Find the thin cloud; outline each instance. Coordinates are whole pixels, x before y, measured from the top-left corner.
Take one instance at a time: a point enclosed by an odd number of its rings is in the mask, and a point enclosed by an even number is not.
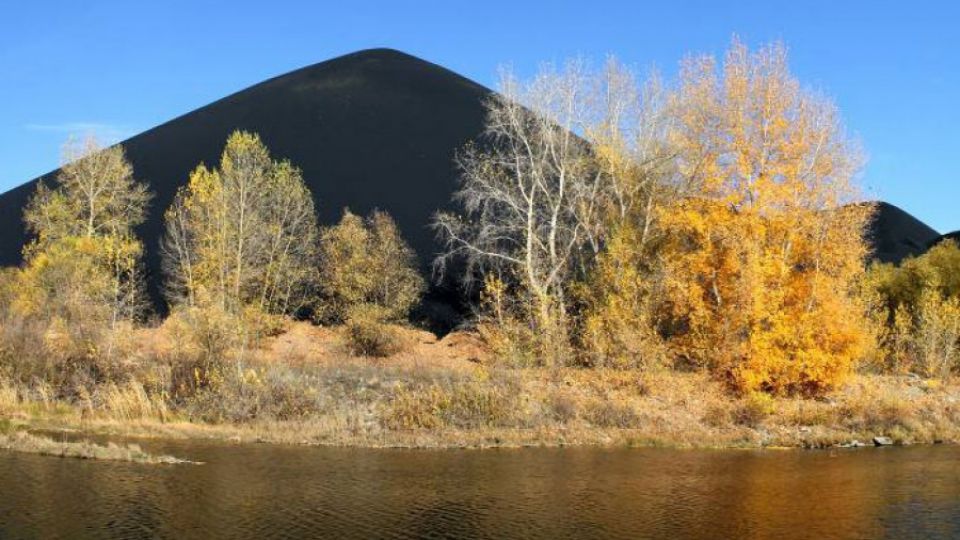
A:
[[[93,122],[66,122],[62,123],[47,124],[43,123],[29,123],[24,126],[27,131],[60,133],[71,135],[76,135],[93,134],[104,143],[108,144],[112,144],[129,137],[132,133],[130,129],[126,126],[105,123]]]

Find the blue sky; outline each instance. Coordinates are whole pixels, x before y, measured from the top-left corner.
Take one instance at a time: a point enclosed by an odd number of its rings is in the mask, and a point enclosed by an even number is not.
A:
[[[432,61],[491,86],[499,64],[510,64],[521,74],[534,72],[540,62],[580,55],[599,60],[609,53],[639,68],[655,65],[669,77],[684,54],[722,53],[735,33],[752,46],[780,39],[790,48],[792,68],[803,82],[835,98],[851,132],[860,138],[870,158],[863,180],[870,194],[901,206],[941,231],[960,229],[960,37],[960,7],[951,2],[733,2],[634,1],[522,2],[337,2],[168,0],[161,2],[36,0],[32,2],[6,2],[0,13],[0,193],[58,166],[60,145],[70,133],[94,132],[111,142],[122,139],[274,75],[362,48],[393,47]]]

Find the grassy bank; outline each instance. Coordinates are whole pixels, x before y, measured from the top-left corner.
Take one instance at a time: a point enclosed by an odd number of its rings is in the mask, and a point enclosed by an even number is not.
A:
[[[0,418],[34,428],[71,428],[89,432],[127,436],[208,438],[253,442],[380,447],[481,447],[543,445],[611,445],[697,447],[826,447],[885,436],[900,444],[960,442],[960,383],[927,381],[914,377],[859,375],[822,399],[775,398],[760,394],[736,398],[705,373],[657,372],[565,368],[525,369],[490,366],[439,354],[459,347],[434,342],[434,357],[418,356],[418,349],[387,359],[336,357],[315,358],[307,355],[277,357],[277,350],[298,350],[295,340],[269,354],[252,357],[239,378],[181,400],[172,399],[155,384],[136,382],[102,384],[67,400],[42,384],[0,384]]]
[[[74,441],[60,440],[28,432],[18,428],[26,427],[6,420],[0,426],[0,450],[12,451],[56,457],[155,464],[171,464],[192,463],[170,456],[149,454],[135,444],[120,445],[112,443],[102,444],[84,440]]]

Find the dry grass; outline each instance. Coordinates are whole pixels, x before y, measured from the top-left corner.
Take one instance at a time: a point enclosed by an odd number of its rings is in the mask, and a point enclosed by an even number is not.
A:
[[[518,368],[489,363],[474,335],[458,333],[439,340],[424,332],[399,328],[411,345],[406,351],[382,358],[354,357],[348,353],[342,330],[295,324],[284,334],[267,339],[238,366],[230,364],[216,383],[178,394],[170,366],[177,358],[163,340],[154,336],[136,358],[138,377],[84,388],[71,398],[40,382],[0,382],[0,416],[38,427],[69,427],[96,432],[139,436],[192,437],[330,445],[432,447],[598,444],[697,447],[829,446],[884,435],[904,444],[960,440],[960,384],[956,380],[937,383],[916,378],[870,375],[858,376],[822,399],[774,398],[758,393],[735,398],[706,374],[668,371],[560,368]]]
[[[132,421],[148,419],[157,420],[163,422],[171,416],[167,402],[162,395],[154,394],[148,394],[143,384],[133,381],[120,385],[113,383],[107,384],[103,389],[98,391],[97,400],[100,406],[94,408],[112,418],[123,421]]]
[[[188,461],[165,455],[151,455],[135,444],[121,445],[110,443],[103,445],[87,441],[56,441],[50,438],[32,434],[24,431],[15,431],[11,433],[0,433],[0,449],[12,451],[65,458],[72,458],[131,462],[153,464],[169,464],[192,463]]]
[[[378,365],[358,360],[334,368],[328,367],[280,381],[247,387],[241,392],[209,393],[205,398],[182,406],[175,414],[137,405],[92,410],[20,401],[18,418],[40,427],[73,427],[96,432],[141,436],[196,437],[305,444],[389,447],[462,447],[593,444],[692,447],[825,447],[885,435],[900,443],[960,442],[960,387],[955,383],[939,385],[893,377],[862,376],[821,401],[787,398],[730,397],[719,384],[700,374],[608,372],[598,373],[586,370],[495,370],[477,367],[470,372],[451,372],[442,368]],[[138,392],[129,391],[121,403],[139,403]]]

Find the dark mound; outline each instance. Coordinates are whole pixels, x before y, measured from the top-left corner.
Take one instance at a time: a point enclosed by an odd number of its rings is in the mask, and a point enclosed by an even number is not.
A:
[[[940,236],[938,232],[902,209],[889,203],[879,202],[877,206],[876,213],[868,235],[874,247],[874,258],[884,262],[898,263],[906,257],[920,255],[925,252],[929,245]]]
[[[960,244],[960,231],[956,231],[949,233],[945,234],[935,239],[930,243],[930,248],[937,244],[945,240],[952,240],[959,244]]]
[[[439,66],[393,50],[377,49],[354,53],[282,75],[232,95],[122,142],[138,178],[148,182],[156,195],[147,221],[138,231],[147,248],[146,261],[151,295],[159,300],[160,263],[158,245],[163,229],[162,216],[180,186],[186,183],[189,173],[201,162],[215,166],[228,135],[237,128],[258,133],[276,158],[286,158],[302,169],[307,182],[317,200],[321,223],[335,222],[345,206],[363,214],[376,207],[392,214],[426,270],[439,247],[429,224],[435,211],[448,207],[458,178],[453,161],[456,150],[481,133],[488,89]],[[21,215],[24,205],[36,186],[37,179],[0,196],[0,265],[19,264],[25,236]],[[52,179],[57,170],[44,176]]]

